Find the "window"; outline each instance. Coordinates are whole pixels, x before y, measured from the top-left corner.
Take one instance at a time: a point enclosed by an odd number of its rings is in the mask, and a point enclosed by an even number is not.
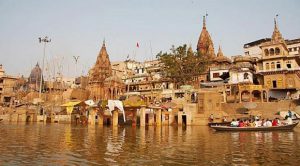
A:
[[[275,54],[278,55],[280,54],[280,50],[277,46],[275,49]]]
[[[297,51],[297,47],[292,48],[295,50],[293,51]]]
[[[269,70],[270,68],[269,63],[266,63],[266,70]]]
[[[249,55],[249,51],[247,51],[246,50],[245,55]]]
[[[276,68],[279,69],[281,68],[281,66],[280,62],[277,62],[276,64]]]
[[[292,52],[292,48],[287,49],[290,51],[288,52]]]
[[[273,88],[277,88],[277,84],[276,80],[273,80],[272,82]]]
[[[287,68],[289,69],[293,68],[292,67],[291,61],[287,61],[286,64]]]
[[[265,56],[269,56],[269,53],[268,49],[266,49],[264,50]]]
[[[248,73],[244,73],[244,77],[245,81],[247,79],[249,79],[249,74]]]
[[[213,73],[213,78],[219,78],[219,73]]]
[[[275,69],[275,63],[273,61],[271,64],[271,69]]]
[[[270,54],[271,56],[274,55],[274,49],[272,47],[270,50]]]

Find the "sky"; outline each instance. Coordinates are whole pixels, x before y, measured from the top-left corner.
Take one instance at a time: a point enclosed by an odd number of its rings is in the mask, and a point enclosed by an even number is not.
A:
[[[39,43],[38,38],[48,36],[52,41],[46,45],[45,58],[45,75],[53,75],[59,71],[66,77],[85,75],[95,62],[103,41],[105,40],[107,50],[112,62],[125,60],[128,55],[131,59],[142,61],[155,59],[157,53],[169,51],[172,45],[177,46],[188,44],[195,50],[202,27],[202,18],[207,12],[207,28],[214,42],[215,52],[220,44],[224,54],[229,57],[243,54],[243,44],[263,38],[271,37],[274,26],[274,16],[278,14],[278,22],[280,31],[285,39],[291,39],[300,38],[300,19],[299,0],[189,0],[28,0],[24,1],[16,0],[0,0],[0,62],[8,75],[29,76],[31,70],[37,63],[42,64],[44,44]],[[73,56],[79,56],[77,70]],[[139,43],[139,49],[135,46]]]

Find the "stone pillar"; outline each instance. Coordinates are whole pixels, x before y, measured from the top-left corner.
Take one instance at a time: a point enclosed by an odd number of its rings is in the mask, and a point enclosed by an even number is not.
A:
[[[103,115],[100,113],[98,113],[98,125],[99,125],[103,126],[103,122],[104,118],[103,120]]]
[[[136,119],[137,109],[133,110],[131,110],[132,112],[132,126],[136,126]]]
[[[178,111],[178,125],[182,125],[182,111]]]
[[[174,109],[171,110],[173,111],[169,113],[169,125],[175,124],[174,123],[174,118],[175,120],[174,115]]]
[[[114,110],[113,113],[113,126],[118,126],[118,110]]]
[[[145,126],[145,122],[146,118],[145,119],[146,114],[145,116],[145,111],[146,107],[145,106],[141,106],[140,113],[140,125],[141,127]]]
[[[261,102],[264,102],[263,97],[263,92],[262,90],[260,96],[261,94]]]
[[[242,94],[239,90],[239,103],[243,102],[242,101]]]
[[[223,92],[223,102],[226,103],[227,103],[227,96],[226,91],[226,87],[225,85],[225,90]]]
[[[254,91],[250,91],[250,96],[249,94],[250,100],[250,102],[253,102],[253,97],[255,96],[251,93]]]
[[[268,91],[266,91],[266,94],[267,102],[269,102]]]
[[[149,117],[148,121],[148,125],[151,126],[154,124],[154,113],[151,112],[150,114],[149,112],[148,119]]]
[[[161,125],[161,109],[157,109],[156,112],[156,125],[159,126]]]

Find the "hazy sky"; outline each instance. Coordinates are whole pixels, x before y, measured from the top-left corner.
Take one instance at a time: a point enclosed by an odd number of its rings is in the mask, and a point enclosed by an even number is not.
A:
[[[300,0],[294,0],[187,0],[22,0],[0,0],[0,63],[4,65],[7,74],[12,75],[24,74],[26,78],[37,61],[41,62],[43,54],[43,45],[38,42],[38,37],[49,36],[53,41],[46,46],[46,62],[52,66],[62,66],[64,76],[71,76],[75,74],[75,70],[73,56],[80,56],[77,75],[81,73],[86,74],[88,70],[95,62],[104,38],[111,61],[125,60],[128,54],[133,58],[140,61],[153,59],[159,51],[168,51],[174,45],[191,44],[195,50],[202,27],[202,16],[208,12],[207,27],[212,37],[216,52],[219,44],[221,44],[224,54],[228,56],[243,54],[243,44],[262,38],[271,37],[273,29],[273,18],[279,13],[279,28],[285,39],[300,38]],[[141,48],[135,48],[138,41]]]

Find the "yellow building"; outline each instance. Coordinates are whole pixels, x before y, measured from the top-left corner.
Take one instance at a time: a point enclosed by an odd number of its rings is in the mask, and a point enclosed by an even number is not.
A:
[[[16,88],[18,79],[17,77],[6,75],[4,70],[2,66],[2,64],[0,64],[0,103],[3,105],[8,106],[13,102],[15,95]]]
[[[290,97],[289,94],[292,94],[298,97],[298,90],[300,86],[300,59],[299,54],[290,54],[287,45],[278,28],[276,20],[274,20],[274,29],[271,41],[261,44],[262,54],[262,58],[258,60],[258,66],[257,73],[263,76],[263,80],[265,87],[270,89],[270,96],[276,98],[281,98]]]

